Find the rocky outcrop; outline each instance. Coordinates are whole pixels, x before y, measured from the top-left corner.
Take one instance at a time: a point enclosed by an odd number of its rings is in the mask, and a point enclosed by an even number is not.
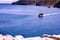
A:
[[[27,5],[27,3],[23,1],[15,1],[17,2],[13,2],[12,5]]]
[[[53,6],[59,8],[60,8],[60,1]]]
[[[55,3],[59,1],[57,0],[43,0],[39,1],[36,5],[41,6],[46,6],[50,7],[54,6]]]
[[[34,5],[39,6],[43,6],[54,7],[52,6],[56,7],[60,7],[60,2],[57,2],[60,0],[20,0],[16,2],[11,3],[13,4],[11,5]]]
[[[21,35],[17,35],[14,37],[10,35],[4,35],[0,34],[0,40],[60,40],[60,35],[50,35],[44,34],[41,38],[40,36],[36,37],[31,37],[25,38]]]
[[[16,2],[13,2],[12,5],[36,5],[36,0],[20,0]]]

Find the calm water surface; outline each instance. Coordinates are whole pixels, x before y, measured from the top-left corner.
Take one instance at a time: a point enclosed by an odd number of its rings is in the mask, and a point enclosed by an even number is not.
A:
[[[25,6],[21,5],[16,6],[18,5],[5,5],[7,4],[4,5],[0,4],[0,34],[5,34],[3,35],[7,34],[14,35],[12,36],[19,35],[23,35],[25,37],[30,37],[37,36],[41,36],[43,34],[51,34],[49,35],[56,34],[60,34],[60,30],[59,32],[60,28],[60,9],[56,8],[49,8],[41,6],[42,7],[36,6],[27,6],[23,5]],[[41,18],[38,17],[39,12],[40,13],[43,12],[45,14],[50,14],[46,16],[45,16]]]

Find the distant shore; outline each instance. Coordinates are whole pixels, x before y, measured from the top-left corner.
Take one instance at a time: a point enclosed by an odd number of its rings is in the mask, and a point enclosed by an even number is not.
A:
[[[20,1],[13,2],[12,5],[31,5],[40,6],[44,6],[53,7],[51,6],[55,7],[60,8],[60,1],[54,0],[50,1],[46,0],[48,1],[40,1],[32,0],[34,1],[30,0],[27,0],[29,1],[25,0],[24,1],[18,0]]]

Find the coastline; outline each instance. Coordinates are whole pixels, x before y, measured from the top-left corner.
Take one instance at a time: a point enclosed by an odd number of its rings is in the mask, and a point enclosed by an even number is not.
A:
[[[52,34],[54,35],[43,34],[41,38],[40,36],[34,37],[25,38],[21,35],[17,35],[14,37],[10,35],[4,35],[0,34],[0,40],[60,40],[60,35],[58,35]]]
[[[52,0],[48,1],[49,0],[44,1],[40,0],[41,1],[37,0],[39,1],[35,0],[27,0],[29,1],[25,0],[18,0],[20,1],[13,2],[12,5],[29,5],[40,6],[47,6],[48,8],[53,7],[55,7],[60,8],[59,4],[60,6],[60,1],[58,0],[54,0],[50,1]]]

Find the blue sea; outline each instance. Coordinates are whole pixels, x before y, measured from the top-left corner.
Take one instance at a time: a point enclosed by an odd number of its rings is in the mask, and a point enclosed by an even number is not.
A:
[[[60,8],[52,8],[54,7],[50,8],[42,6],[38,6],[26,5],[18,5],[4,4],[0,4],[0,34],[6,35],[7,34],[14,36],[17,35],[23,35],[25,37],[29,37],[40,36],[44,34],[50,34],[48,35],[56,34],[60,34]],[[41,17],[38,17],[38,16],[40,13],[44,13],[45,16]],[[49,15],[46,15],[47,14]]]

